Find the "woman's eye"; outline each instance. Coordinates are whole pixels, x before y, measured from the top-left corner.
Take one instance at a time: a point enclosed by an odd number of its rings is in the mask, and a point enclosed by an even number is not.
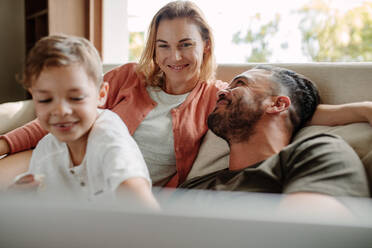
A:
[[[167,48],[169,46],[165,44],[161,44],[157,46],[160,48]]]
[[[190,43],[182,43],[180,46],[184,48],[189,47],[190,47],[194,44]]]

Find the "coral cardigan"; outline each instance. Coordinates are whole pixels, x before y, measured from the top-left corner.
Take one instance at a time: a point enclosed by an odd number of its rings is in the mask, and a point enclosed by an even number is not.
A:
[[[203,82],[199,83],[190,93],[184,102],[178,107],[171,110],[173,129],[176,164],[177,172],[166,185],[168,187],[177,187],[180,183],[184,182],[190,170],[197,155],[203,137],[208,129],[206,122],[209,114],[214,108],[217,99],[216,94],[219,89],[225,88],[227,84],[217,80],[214,84]],[[120,116],[127,126],[132,135],[146,116],[146,115],[158,104],[150,98],[146,89],[144,78],[136,73],[136,63],[130,63],[116,68],[105,74],[104,81],[108,82],[110,86],[107,101],[104,107],[111,110]],[[3,136],[9,144],[12,153],[28,149],[35,147],[37,143],[47,132],[40,127],[37,119]]]

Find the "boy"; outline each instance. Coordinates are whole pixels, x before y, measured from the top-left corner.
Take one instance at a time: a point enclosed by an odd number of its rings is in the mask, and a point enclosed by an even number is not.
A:
[[[28,173],[21,175],[13,187],[19,188],[39,185],[38,191],[52,192],[66,190],[71,194],[80,197],[91,199],[112,194],[123,189],[131,193],[138,199],[146,204],[157,207],[157,203],[151,192],[151,183],[147,167],[137,146],[122,120],[114,113],[108,110],[101,110],[96,108],[105,103],[109,87],[107,82],[102,82],[102,66],[100,58],[94,46],[84,38],[60,35],[53,35],[39,40],[30,52],[25,68],[22,82],[32,95],[38,121],[42,127],[50,133],[41,140],[33,152]]]

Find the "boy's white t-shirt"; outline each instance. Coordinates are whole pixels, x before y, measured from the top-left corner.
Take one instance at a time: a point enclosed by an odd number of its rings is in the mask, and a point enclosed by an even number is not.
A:
[[[38,144],[33,152],[30,164],[29,174],[30,173],[44,176],[42,184],[39,188],[39,192],[66,192],[72,196],[77,196],[80,198],[93,199],[99,196],[114,196],[114,191],[121,183],[130,178],[137,177],[145,178],[151,185],[151,181],[148,170],[142,155],[136,143],[130,134],[126,126],[119,116],[109,110],[99,110],[99,115],[92,128],[89,134],[85,156],[81,165],[73,167],[69,152],[66,143],[60,141],[51,134],[46,135]]]

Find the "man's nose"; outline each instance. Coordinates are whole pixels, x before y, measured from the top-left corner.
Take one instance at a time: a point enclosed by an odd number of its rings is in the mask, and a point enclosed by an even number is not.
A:
[[[229,89],[228,87],[227,89],[223,89],[218,91],[217,94],[217,98],[223,97],[227,95],[230,90]]]

